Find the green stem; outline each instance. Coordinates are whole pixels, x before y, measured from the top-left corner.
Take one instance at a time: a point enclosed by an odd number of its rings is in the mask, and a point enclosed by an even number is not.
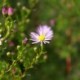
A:
[[[41,45],[41,54],[43,51],[43,44],[42,41],[40,47]]]
[[[1,41],[5,40],[9,35],[10,34],[10,30],[9,26],[5,27],[7,28],[7,32],[5,36],[1,39]]]
[[[11,27],[13,23],[11,22],[9,25],[8,22],[9,24],[8,20],[10,19],[11,21],[11,17],[7,17],[5,21],[5,23],[6,31],[7,31],[5,35],[1,40],[2,41],[3,41],[9,36],[10,32],[10,27]]]
[[[9,69],[5,72],[8,72],[12,69],[13,65],[17,62],[14,60],[13,59],[12,65],[10,65]]]
[[[43,43],[41,43],[40,48],[41,46],[41,50],[39,54],[38,53],[34,59],[33,57],[32,63],[31,61],[29,68],[28,66],[26,70],[30,69],[31,67],[32,69],[33,64],[37,63],[37,61],[43,53]]]

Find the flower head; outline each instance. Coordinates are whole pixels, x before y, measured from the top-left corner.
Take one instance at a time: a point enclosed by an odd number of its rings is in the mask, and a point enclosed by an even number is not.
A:
[[[3,7],[2,10],[2,14],[5,15],[7,14],[7,7]]]
[[[31,35],[31,40],[33,41],[33,45],[35,43],[45,43],[43,44],[50,43],[48,42],[52,39],[53,35],[53,31],[50,29],[52,28],[46,25],[42,25],[44,26],[39,26],[36,31],[37,32],[31,32],[30,37]]]
[[[8,14],[9,16],[13,15],[14,11],[12,7],[9,7],[8,10]]]

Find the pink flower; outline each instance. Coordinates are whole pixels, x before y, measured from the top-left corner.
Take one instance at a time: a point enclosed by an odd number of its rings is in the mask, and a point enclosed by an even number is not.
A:
[[[13,47],[15,45],[13,41],[9,41],[8,45],[9,43],[9,47]]]
[[[24,44],[26,44],[28,40],[26,37],[22,40],[23,45]]]
[[[9,12],[7,12],[7,7],[3,7],[2,10],[2,14],[5,15]]]
[[[55,20],[53,19],[50,20],[50,24],[52,27],[55,23]]]
[[[8,14],[9,16],[13,15],[14,11],[14,9],[12,7],[8,7]]]

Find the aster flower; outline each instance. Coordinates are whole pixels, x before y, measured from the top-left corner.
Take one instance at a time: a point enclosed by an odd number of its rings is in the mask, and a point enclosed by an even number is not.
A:
[[[39,26],[36,31],[37,32],[31,32],[30,37],[31,35],[31,39],[33,42],[33,44],[38,43],[42,43],[40,44],[45,43],[43,44],[49,43],[50,39],[51,40],[53,36],[53,31],[50,29],[52,28],[46,25],[42,25],[44,26]]]

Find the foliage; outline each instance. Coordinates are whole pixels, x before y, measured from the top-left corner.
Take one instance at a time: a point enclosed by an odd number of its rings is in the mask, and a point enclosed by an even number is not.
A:
[[[80,0],[12,0],[0,0],[0,13],[1,11],[0,18],[0,37],[1,35],[0,42],[0,80],[80,80],[80,65],[79,61],[80,43],[80,9]],[[41,50],[41,48],[40,44],[32,44],[31,40],[29,40],[30,38],[30,32],[35,30],[38,25],[43,25],[45,24],[51,26],[51,27],[54,32],[54,36],[50,44],[45,44],[43,50]],[[4,7],[11,7],[15,10],[14,11],[12,15],[7,15],[9,14],[3,15],[2,12],[2,8]]]

